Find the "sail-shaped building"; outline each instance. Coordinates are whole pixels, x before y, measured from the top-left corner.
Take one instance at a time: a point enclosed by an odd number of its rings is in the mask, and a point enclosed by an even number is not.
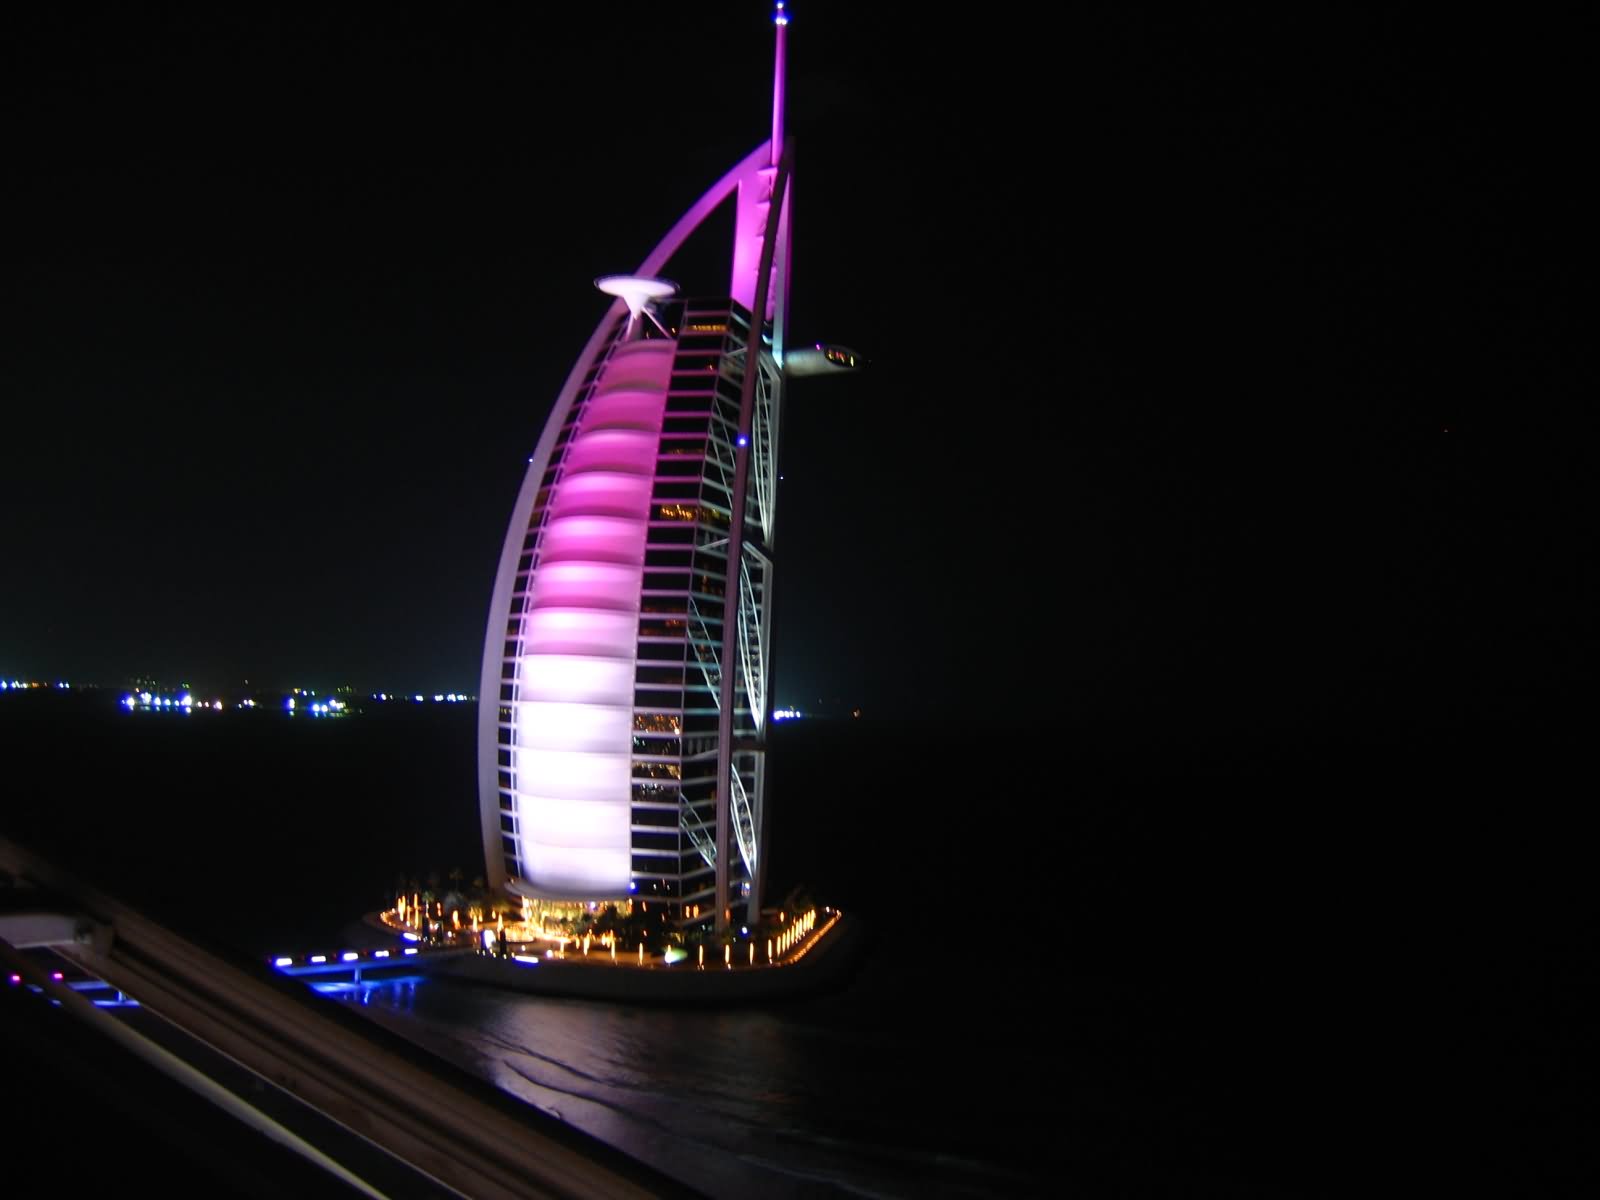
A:
[[[537,900],[600,902],[636,897],[658,900],[678,919],[714,916],[718,927],[757,918],[765,861],[765,797],[779,422],[784,395],[793,149],[783,135],[786,16],[778,4],[772,135],[728,171],[669,231],[633,274],[596,280],[614,300],[569,373],[527,468],[501,553],[486,634],[479,708],[479,792],[488,880],[494,889]],[[727,292],[687,296],[661,277],[675,252],[724,202],[736,206]]]

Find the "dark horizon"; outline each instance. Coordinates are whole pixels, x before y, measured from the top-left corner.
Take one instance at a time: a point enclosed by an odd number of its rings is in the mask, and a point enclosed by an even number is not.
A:
[[[836,695],[882,715],[1200,713],[1221,730],[1357,720],[1369,704],[1434,724],[1561,710],[1594,670],[1593,579],[1580,512],[1589,456],[1569,238],[1580,217],[1567,166],[1576,63],[1556,31],[1382,19],[1093,17],[1054,29],[923,19],[820,3],[800,6],[791,32],[790,123],[798,144],[794,332],[855,346],[872,364],[859,378],[795,383],[786,415],[775,648],[778,704]],[[0,528],[0,676],[115,680],[142,674],[224,683],[474,690],[497,551],[525,463],[566,371],[603,308],[592,278],[632,267],[703,186],[766,133],[771,41],[765,4],[720,4],[639,17],[431,15],[426,25],[329,14],[302,23],[217,13],[188,22],[30,15],[6,51],[17,129],[8,314],[8,518]],[[723,283],[693,254],[680,280],[700,292]]]

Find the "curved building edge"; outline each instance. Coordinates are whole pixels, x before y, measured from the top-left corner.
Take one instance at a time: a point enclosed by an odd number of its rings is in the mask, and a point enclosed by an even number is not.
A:
[[[486,630],[479,694],[478,785],[487,881],[494,890],[549,900],[621,900],[628,893],[595,895],[594,889],[553,886],[508,871],[501,824],[500,731],[503,713],[513,700],[504,693],[505,644],[515,588],[539,494],[556,454],[560,432],[583,392],[601,382],[591,377],[603,355],[618,348],[618,331],[628,312],[620,299],[609,306],[568,375],[525,472],[502,546]],[[777,191],[777,213],[762,202],[763,233],[777,229],[776,246],[763,246],[758,258],[768,285],[755,288],[773,322],[748,321],[746,343],[756,344],[773,411],[769,456],[775,463],[777,396],[781,389],[783,332],[788,278],[789,171],[774,168],[770,142],[764,142],[726,173],[669,231],[638,269],[639,276],[655,276],[702,222],[737,190],[741,210],[764,183],[767,203]],[[747,830],[754,838],[750,856],[765,859],[765,824],[758,795],[764,788],[764,754],[750,768],[755,796],[746,800]],[[770,608],[762,604],[759,644],[770,646]],[[760,900],[760,875],[751,869],[754,894],[748,897],[752,915]],[[723,851],[731,857],[735,838],[722,840]],[[727,586],[739,586],[730,563]],[[769,543],[774,502],[767,505]],[[718,828],[726,833],[733,822],[725,817]],[[765,711],[754,715],[758,734]],[[515,865],[523,865],[519,842]],[[630,864],[629,879],[640,875]],[[720,787],[725,794],[739,785]],[[736,739],[726,738],[730,751]]]

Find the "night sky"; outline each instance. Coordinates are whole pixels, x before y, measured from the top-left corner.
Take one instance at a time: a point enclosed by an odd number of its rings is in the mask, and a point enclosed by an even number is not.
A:
[[[1383,716],[1406,722],[1545,713],[1576,697],[1594,665],[1592,532],[1584,517],[1594,356],[1578,348],[1580,189],[1579,42],[1560,29],[1347,16],[1104,18],[801,2],[790,40],[790,129],[799,143],[792,335],[850,344],[872,361],[858,378],[795,383],[786,416],[779,536],[778,702],[837,700],[879,714],[1203,720],[1231,727]],[[212,10],[179,19],[30,11],[0,39],[6,127],[0,546],[0,675],[119,682],[136,673],[205,683],[476,690],[486,609],[506,519],[552,400],[604,306],[592,278],[631,269],[701,191],[769,131],[771,33],[760,2],[475,12]],[[710,253],[670,272],[693,293],[725,286]]]

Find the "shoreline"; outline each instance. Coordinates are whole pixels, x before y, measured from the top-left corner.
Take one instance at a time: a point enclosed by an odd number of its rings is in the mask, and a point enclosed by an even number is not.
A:
[[[552,958],[504,959],[467,951],[418,955],[409,965],[424,974],[529,994],[620,1002],[655,1003],[738,1003],[792,998],[824,991],[846,980],[860,962],[868,931],[859,918],[839,913],[795,959],[767,966],[701,966],[691,963],[636,965],[630,960]],[[394,946],[398,941],[393,930],[383,924],[376,913],[367,913],[347,931],[347,937],[367,949]]]

